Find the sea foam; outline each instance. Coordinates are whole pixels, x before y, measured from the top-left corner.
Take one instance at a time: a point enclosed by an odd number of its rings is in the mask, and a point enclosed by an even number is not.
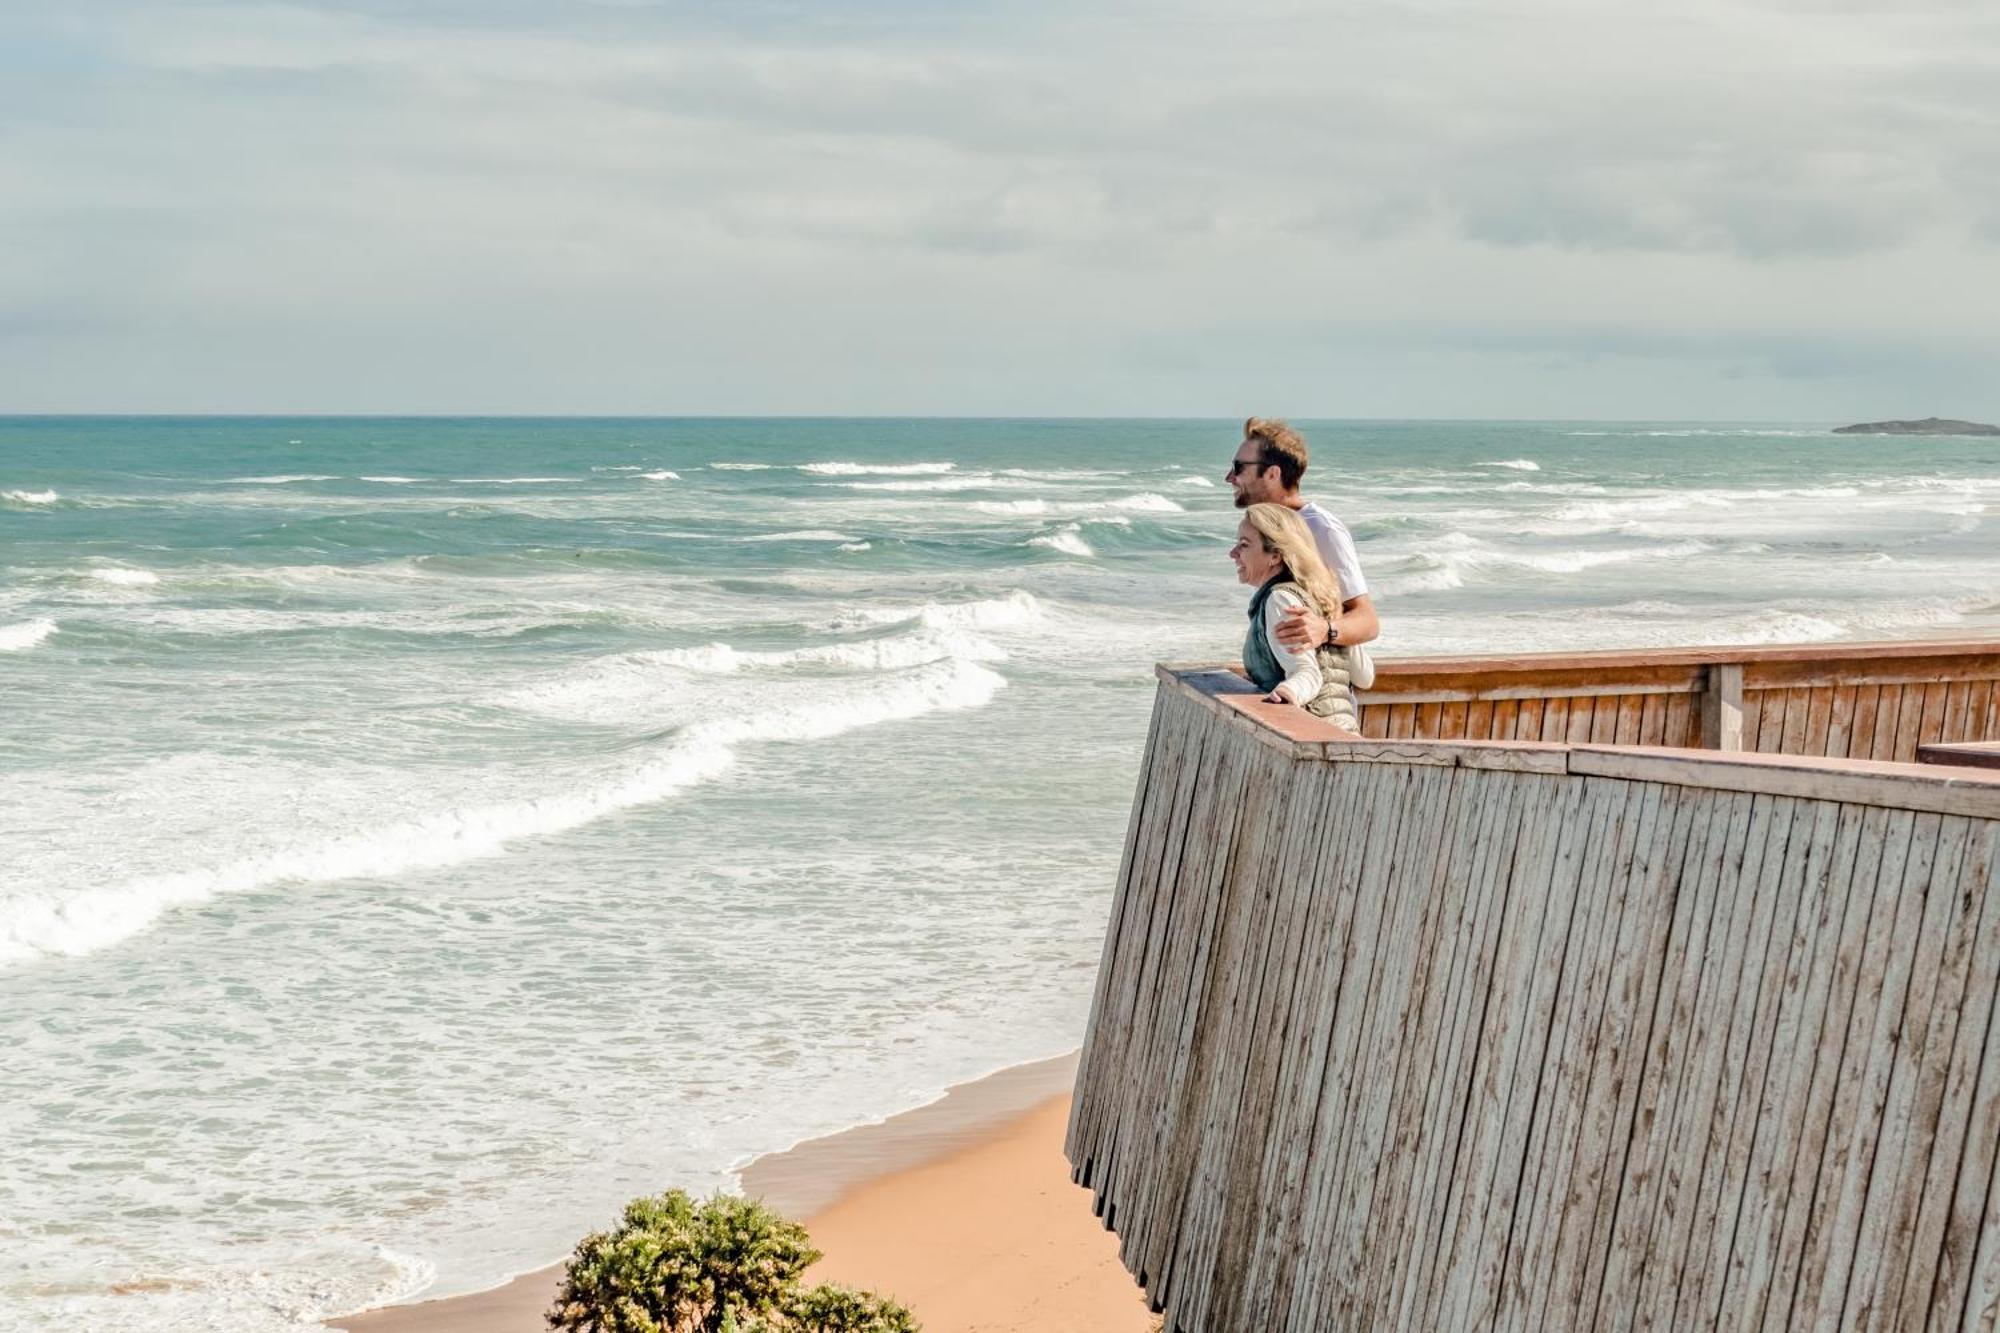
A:
[[[174,908],[281,883],[388,877],[498,855],[522,840],[564,832],[616,812],[664,799],[725,772],[743,742],[817,740],[862,727],[937,711],[982,707],[1006,683],[1000,675],[964,658],[949,658],[900,674],[834,689],[821,687],[786,698],[765,699],[744,714],[706,718],[685,728],[655,756],[594,784],[531,798],[444,811],[305,846],[212,866],[61,894],[32,888],[0,895],[0,966],[46,956],[85,954],[129,938]]]
[[[100,567],[87,570],[87,576],[93,580],[118,586],[150,586],[160,583],[160,576],[150,570],[128,567]]]
[[[45,617],[22,622],[0,626],[0,652],[18,652],[30,649],[40,644],[57,631],[56,622]]]
[[[1080,534],[1078,527],[1072,524],[1056,532],[1035,537],[1029,539],[1028,545],[1047,548],[1065,554],[1080,557],[1093,557],[1094,551]]]
[[[869,465],[843,461],[804,463],[798,470],[819,475],[836,476],[878,475],[935,475],[953,471],[956,465],[950,462],[920,462],[904,464]]]
[[[56,504],[61,498],[53,489],[37,491],[12,489],[0,491],[0,501],[13,506],[30,507],[42,507]]]

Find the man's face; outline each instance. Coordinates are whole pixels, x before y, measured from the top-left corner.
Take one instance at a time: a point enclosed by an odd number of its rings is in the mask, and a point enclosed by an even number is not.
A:
[[[1246,508],[1252,504],[1277,501],[1282,498],[1281,473],[1277,466],[1258,467],[1259,448],[1256,443],[1245,439],[1239,446],[1226,479],[1232,487],[1235,507]]]

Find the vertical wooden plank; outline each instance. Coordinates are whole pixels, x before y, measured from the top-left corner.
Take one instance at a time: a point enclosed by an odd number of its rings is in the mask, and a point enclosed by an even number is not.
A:
[[[1580,696],[1568,700],[1568,721],[1565,739],[1572,744],[1589,743],[1591,726],[1595,711],[1596,700],[1588,696]]]
[[[1899,716],[1905,690],[1902,685],[1886,684],[1879,687],[1876,718],[1870,753],[1866,757],[1882,760],[1890,760],[1895,758]]]
[[[1909,760],[1914,762],[1918,747],[1941,737],[1949,686],[1947,682],[1933,682],[1924,686],[1923,708],[1917,727],[1915,736],[1908,746]]]
[[[1519,701],[1515,739],[1526,741],[1542,741],[1546,707],[1545,701],[1540,699],[1524,699]]]
[[[1669,696],[1654,694],[1643,697],[1639,733],[1633,744],[1648,746],[1663,746],[1669,743],[1666,738],[1666,710]]]
[[[1450,705],[1432,702],[1416,705],[1415,721],[1412,736],[1417,739],[1434,740],[1440,737],[1442,729],[1442,712],[1449,707],[1455,708],[1462,705]]]
[[[1807,713],[1803,736],[1797,753],[1813,756],[1823,756],[1829,753],[1828,747],[1832,728],[1835,688],[1827,686],[1816,686],[1807,690]]]
[[[1986,739],[1984,724],[1991,696],[1992,682],[1987,680],[1969,681],[1964,728],[1961,739],[1972,741]]]
[[[1634,695],[1621,696],[1615,722],[1607,736],[1607,742],[1622,745],[1638,745],[1642,733],[1644,709],[1648,701],[1660,698],[1656,695]]]
[[[1412,737],[1416,725],[1417,705],[1409,704],[1394,704],[1389,710],[1387,733],[1391,739],[1403,739]]]
[[[1590,739],[1593,744],[1612,744],[1615,739],[1619,714],[1627,698],[1637,698],[1633,696],[1606,695],[1595,698],[1590,733]]]
[[[1856,687],[1853,719],[1847,752],[1849,758],[1870,758],[1874,752],[1874,738],[1880,707],[1881,686],[1873,683],[1862,683]]]
[[[1666,704],[1663,745],[1694,748],[1704,747],[1700,711],[1696,706],[1697,695],[1676,694],[1669,697]],[[1704,748],[1719,748],[1713,745]]]
[[[1463,737],[1472,740],[1493,740],[1493,718],[1496,701],[1481,699],[1471,701],[1467,711]]]
[[[1847,758],[1853,730],[1859,686],[1845,683],[1832,688],[1828,727],[1824,747],[1820,752],[1830,757]]]
[[[1494,702],[1490,738],[1494,740],[1512,740],[1516,738],[1520,707],[1520,701],[1513,699],[1502,699]]]
[[[1536,739],[1548,742],[1561,743],[1569,740],[1571,700],[1566,697],[1544,700],[1541,715],[1541,733]]]
[[[1984,722],[1974,739],[1983,740],[1991,740],[2000,739],[2000,680],[1988,681],[1987,705]]]
[[[1938,735],[1939,740],[1948,741],[1963,740],[1968,728],[1967,713],[1973,681],[1958,680],[1946,683],[1945,689],[1944,712]]]
[[[1795,755],[1808,753],[1807,744],[1809,733],[1810,703],[1811,690],[1806,688],[1793,688],[1786,691],[1786,707],[1785,720],[1777,752]]]
[[[1370,739],[1381,739],[1387,737],[1390,707],[1385,704],[1368,702],[1359,709],[1360,734]]]
[[[1472,711],[1481,707],[1480,702],[1462,701],[1446,707],[1439,718],[1439,738],[1445,740],[1462,740],[1468,736],[1471,725]],[[1486,708],[1490,713],[1490,704]]]
[[[1899,714],[1895,750],[1892,757],[1900,762],[1914,762],[1917,749],[1941,718],[1942,710],[1942,684],[1921,685],[1905,685],[1903,706]]]
[[[1745,691],[1744,708],[1743,750],[1747,752],[1760,752],[1762,735],[1765,728],[1772,725],[1774,713],[1780,727],[1782,720],[1782,690],[1759,689]]]

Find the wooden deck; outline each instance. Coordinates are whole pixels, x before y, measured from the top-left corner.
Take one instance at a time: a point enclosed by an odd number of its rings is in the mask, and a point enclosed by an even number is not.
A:
[[[1077,1084],[1067,1151],[1171,1333],[1355,1329],[1994,1328],[2000,1319],[2000,899],[1990,883],[2000,848],[2000,771],[1909,763],[1920,744],[1995,737],[2000,645],[1939,644],[1385,664],[1353,739],[1291,708],[1261,704],[1241,678],[1215,668],[1164,668]]]

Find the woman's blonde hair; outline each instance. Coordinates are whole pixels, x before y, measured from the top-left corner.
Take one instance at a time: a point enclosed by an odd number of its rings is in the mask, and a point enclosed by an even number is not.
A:
[[[1301,586],[1329,619],[1339,615],[1342,601],[1338,580],[1321,558],[1310,529],[1296,511],[1277,503],[1257,503],[1244,509],[1245,519],[1260,536],[1265,550],[1280,557],[1290,578]]]

